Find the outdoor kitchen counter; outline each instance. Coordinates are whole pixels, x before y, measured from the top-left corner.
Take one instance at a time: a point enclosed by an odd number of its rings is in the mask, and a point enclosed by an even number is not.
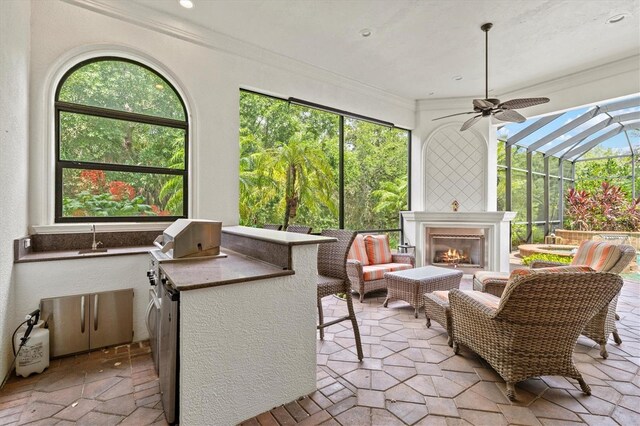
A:
[[[317,251],[319,243],[336,241],[332,238],[234,226],[222,228],[221,251],[229,257],[197,261],[164,262],[161,266],[169,281],[180,290],[178,347],[179,351],[179,424],[237,424],[272,408],[296,399],[316,390]]]
[[[173,283],[177,290],[183,291],[245,282],[296,274],[294,270],[288,270],[221,247],[221,252],[228,256],[210,259],[170,262],[161,264],[161,268],[169,280]]]

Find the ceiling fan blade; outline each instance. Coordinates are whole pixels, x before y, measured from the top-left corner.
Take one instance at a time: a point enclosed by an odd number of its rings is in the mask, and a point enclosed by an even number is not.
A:
[[[546,103],[550,101],[550,99],[545,97],[541,97],[539,98],[526,98],[514,99],[506,101],[502,103],[497,106],[498,108],[510,110],[515,109],[525,108],[541,104]]]
[[[500,103],[499,100],[495,100],[498,101],[494,104],[491,99],[474,99],[473,102],[474,107],[481,109],[488,109],[493,108],[498,104]]]
[[[520,123],[526,121],[526,118],[517,112],[512,110],[505,110],[503,111],[498,112],[493,116],[497,119],[501,121],[514,122]]]
[[[479,114],[466,121],[462,126],[460,130],[460,131],[464,131],[471,127],[473,125],[482,118],[482,114]]]
[[[434,121],[446,118],[462,115],[473,114],[477,112],[475,111],[471,111],[473,112],[466,112],[453,114],[436,118],[432,119],[432,121]]]

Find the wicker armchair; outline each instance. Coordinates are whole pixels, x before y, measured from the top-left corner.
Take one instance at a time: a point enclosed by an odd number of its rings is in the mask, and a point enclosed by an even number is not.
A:
[[[337,242],[320,244],[318,249],[317,264],[318,271],[317,284],[317,303],[319,318],[319,323],[317,327],[320,333],[320,338],[324,339],[324,328],[346,320],[351,321],[355,339],[358,359],[363,360],[363,354],[358,325],[353,306],[351,291],[351,285],[346,270],[346,261],[348,252],[355,237],[355,232],[346,230],[324,230],[320,235],[337,238]],[[322,298],[337,293],[345,293],[348,311],[348,315],[325,323],[323,317]]]
[[[497,308],[489,307],[470,295],[456,289],[449,291],[452,336],[454,353],[458,353],[459,345],[465,345],[486,360],[506,382],[508,398],[515,400],[515,383],[533,377],[544,375],[562,375],[577,379],[583,392],[590,396],[590,389],[573,363],[572,356],[579,335],[592,318],[606,307],[622,288],[622,279],[617,275],[609,273],[538,273],[524,275],[511,282],[500,299]]]
[[[573,266],[588,265],[597,272],[607,272],[617,274],[622,272],[636,255],[636,249],[629,245],[620,245],[597,241],[583,241],[577,251],[571,264]],[[594,316],[585,329],[582,334],[600,344],[600,354],[605,360],[608,356],[606,345],[610,334],[617,345],[622,343],[615,324],[615,319],[619,319],[616,313],[618,295],[612,299],[608,308]],[[478,273],[474,277],[473,289],[486,292],[500,297],[507,283],[509,274],[497,273],[495,275]],[[548,268],[565,265],[560,263],[544,261],[536,261],[531,264],[531,269]]]
[[[415,264],[414,254],[400,253],[395,254],[391,253],[387,236],[383,234],[375,235],[365,235],[359,234],[354,241],[348,256],[347,263],[347,272],[353,288],[359,293],[359,300],[362,304],[365,294],[387,288],[387,284],[384,275],[387,272],[393,272],[413,268]]]
[[[264,224],[263,227],[263,229],[276,230],[282,230],[282,225],[280,224]]]
[[[291,232],[305,234],[310,234],[312,230],[312,228],[308,226],[302,225],[288,225],[286,229],[286,232]]]

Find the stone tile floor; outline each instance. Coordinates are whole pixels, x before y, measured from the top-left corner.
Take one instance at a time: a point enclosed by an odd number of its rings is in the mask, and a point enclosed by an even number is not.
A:
[[[391,301],[388,308],[381,307],[385,296],[368,297],[363,304],[354,303],[359,320],[365,358],[361,364],[357,362],[352,332],[348,323],[344,322],[326,329],[325,341],[318,341],[318,391],[246,421],[245,425],[403,425],[452,425],[463,424],[486,425],[513,424],[536,425],[640,425],[640,282],[626,280],[618,306],[621,319],[617,324],[623,344],[617,347],[610,339],[608,360],[600,359],[598,345],[581,336],[574,352],[576,365],[592,388],[593,396],[582,395],[574,380],[556,376],[530,379],[517,385],[519,401],[512,403],[506,398],[504,383],[486,362],[465,348],[456,356],[446,344],[446,333],[436,322],[427,330],[423,314],[415,320],[412,308],[401,301]],[[53,361],[46,373],[25,378],[13,378],[0,392],[0,425],[15,424],[52,425],[165,424],[159,397],[158,381],[146,344],[139,343]],[[345,303],[331,296],[323,301],[326,322],[346,312]],[[460,288],[470,289],[470,279],[464,279]]]
[[[43,374],[32,375],[27,378],[13,376],[0,392],[0,425],[106,425],[167,425],[160,400],[158,377],[155,372],[148,342],[143,342],[95,351],[89,354],[85,354],[53,360]]]
[[[448,345],[444,329],[434,322],[430,329],[426,328],[424,314],[414,319],[412,307],[401,301],[391,301],[388,308],[381,307],[385,296],[366,298],[364,304],[353,301],[359,321],[365,359],[358,364],[351,326],[347,321],[326,329],[324,342],[318,341],[317,391],[308,396],[274,409],[247,421],[243,425],[391,425],[495,425],[506,424],[533,425],[565,425],[578,424],[601,425],[640,425],[640,282],[626,280],[618,306],[621,318],[617,325],[623,344],[617,347],[610,338],[608,360],[599,357],[599,345],[581,336],[575,350],[574,362],[592,388],[592,397],[583,395],[575,380],[557,376],[530,379],[517,385],[518,401],[513,403],[506,398],[504,382],[485,361],[464,347],[457,356]],[[325,321],[346,314],[346,304],[333,296],[323,299]],[[466,277],[461,284],[461,289],[472,289],[471,281]]]

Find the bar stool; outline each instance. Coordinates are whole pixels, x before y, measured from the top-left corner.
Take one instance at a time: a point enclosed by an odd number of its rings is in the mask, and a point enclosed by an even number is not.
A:
[[[346,262],[348,253],[356,234],[352,231],[346,230],[324,230],[320,235],[337,238],[337,242],[319,244],[317,260],[318,273],[317,280],[317,302],[319,317],[319,324],[317,328],[320,332],[320,339],[324,339],[324,328],[349,319],[352,324],[356,345],[358,359],[362,362],[363,354],[358,325],[353,306],[351,291],[351,284],[346,271]],[[348,315],[326,323],[323,322],[322,297],[345,292],[348,311]]]

